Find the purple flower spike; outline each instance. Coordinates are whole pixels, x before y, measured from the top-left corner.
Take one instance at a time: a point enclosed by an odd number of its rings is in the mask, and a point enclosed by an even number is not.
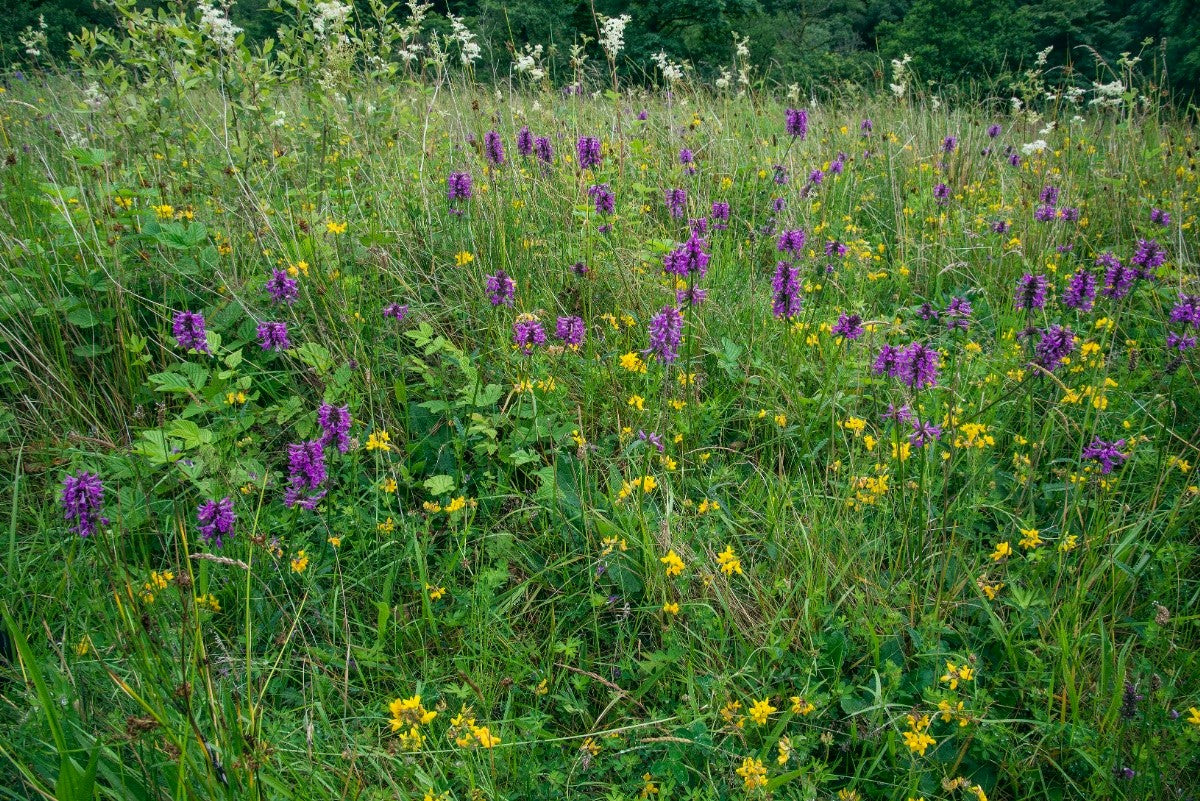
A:
[[[663,306],[659,314],[651,319],[648,331],[651,351],[664,363],[672,363],[678,356],[678,348],[681,342],[683,320],[681,311],[677,308],[672,306]]]
[[[257,325],[257,334],[262,350],[287,351],[290,347],[286,322],[277,322],[267,321]]]
[[[223,538],[231,534],[235,520],[233,509],[233,502],[230,497],[226,497],[219,501],[207,500],[197,509],[198,530],[203,541],[212,547],[217,548],[222,547]]]
[[[98,474],[82,471],[75,475],[67,475],[64,479],[61,500],[65,520],[70,522],[72,530],[79,536],[85,538],[94,533],[99,524],[108,525],[108,520],[100,515],[103,503],[104,489]]]
[[[197,312],[181,311],[174,315],[172,332],[180,347],[186,350],[192,350],[211,355],[207,339],[205,321],[203,315]]]

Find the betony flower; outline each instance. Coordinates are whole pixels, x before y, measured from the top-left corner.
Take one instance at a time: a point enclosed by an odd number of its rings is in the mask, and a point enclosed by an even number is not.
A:
[[[513,325],[513,343],[527,356],[533,352],[534,347],[544,345],[546,340],[546,335],[543,327],[539,320],[526,318],[517,320]]]
[[[682,218],[686,216],[687,195],[686,190],[679,188],[672,188],[665,191],[665,202],[672,218]]]
[[[290,347],[287,325],[283,322],[264,321],[257,326],[256,331],[262,350],[287,351]]]
[[[1035,349],[1039,364],[1051,371],[1055,370],[1075,349],[1074,334],[1070,328],[1064,326],[1052,325],[1042,332],[1041,338]]]
[[[534,151],[538,161],[545,165],[551,164],[553,160],[553,147],[547,137],[537,137],[534,142]]]
[[[920,343],[913,343],[899,353],[897,368],[897,377],[910,388],[916,390],[936,385],[938,376],[939,355],[936,350]]]
[[[174,315],[172,332],[180,347],[186,350],[192,350],[211,355],[208,343],[204,316],[198,312],[182,311]]]
[[[1083,311],[1090,311],[1093,306],[1098,282],[1096,277],[1084,269],[1079,269],[1071,278],[1063,295],[1063,303],[1066,307]]]
[[[513,306],[516,286],[514,280],[501,269],[486,278],[486,288],[491,306]]]
[[[272,276],[266,283],[265,288],[275,303],[280,304],[291,304],[299,297],[298,282],[288,274],[286,270],[276,268],[272,272]]]
[[[600,141],[597,137],[583,136],[577,140],[577,150],[578,162],[580,169],[592,169],[601,165],[601,146]]]
[[[969,300],[964,297],[952,297],[944,313],[948,330],[967,330],[973,310]]]
[[[772,309],[774,316],[788,320],[800,311],[802,300],[800,292],[799,268],[792,267],[790,262],[781,260],[777,264],[776,271],[772,282],[773,298]]]
[[[322,446],[334,445],[342,453],[346,453],[349,448],[349,431],[351,424],[351,417],[348,406],[336,407],[331,404],[323,403],[318,409],[317,419],[322,432],[320,442]]]
[[[528,126],[524,125],[518,132],[516,140],[518,153],[525,158],[533,154],[534,147],[533,136]]]
[[[502,166],[505,162],[505,154],[501,138],[498,132],[494,131],[488,131],[484,137],[484,154],[489,163],[496,167]]]
[[[676,360],[678,353],[678,348],[681,342],[683,320],[681,311],[677,308],[672,306],[663,306],[659,314],[653,317],[648,327],[650,349],[663,363],[670,363]]]
[[[1119,451],[1126,445],[1126,440],[1122,439],[1112,442],[1102,440],[1098,437],[1094,437],[1092,443],[1085,447],[1082,452],[1082,458],[1086,460],[1093,460],[1101,463],[1101,472],[1106,475],[1111,473],[1114,468],[1120,466],[1128,458],[1128,454]]]
[[[808,115],[806,109],[794,109],[790,108],[785,110],[785,126],[786,132],[789,136],[803,140],[806,138],[808,129]]]
[[[595,210],[597,214],[605,215],[612,214],[615,208],[615,198],[608,184],[600,184],[589,186],[587,194],[593,199]]]
[[[783,230],[778,238],[777,245],[777,251],[790,254],[794,258],[798,258],[802,255],[804,246],[806,241],[806,236],[804,231],[800,229]]]
[[[850,341],[860,338],[864,332],[861,316],[854,314],[845,314],[843,313],[830,331],[837,336],[841,336]]]
[[[1123,298],[1129,293],[1137,276],[1135,271],[1123,265],[1117,257],[1111,252],[1106,252],[1099,255],[1096,259],[1096,264],[1105,268],[1105,284],[1101,292],[1105,297],[1116,300]]]
[[[586,332],[584,321],[578,316],[557,317],[555,332],[555,337],[561,341],[568,347],[577,348],[582,345],[585,338]]]
[[[70,522],[72,530],[82,538],[88,537],[96,531],[98,525],[107,525],[109,521],[100,514],[103,503],[104,487],[98,475],[87,471],[81,471],[75,475],[67,475],[64,479],[60,498],[64,513],[64,519]]]
[[[451,173],[447,178],[447,196],[449,203],[453,206],[460,201],[466,201],[470,199],[472,195],[472,180],[470,174],[465,172]]]
[[[229,496],[217,501],[209,500],[200,505],[197,511],[198,529],[202,540],[211,547],[218,548],[222,547],[224,537],[232,532],[235,520],[233,509],[233,501]]]
[[[1015,298],[1015,307],[1020,310],[1030,310],[1043,308],[1045,304],[1048,286],[1048,280],[1044,275],[1027,273],[1019,280]]]

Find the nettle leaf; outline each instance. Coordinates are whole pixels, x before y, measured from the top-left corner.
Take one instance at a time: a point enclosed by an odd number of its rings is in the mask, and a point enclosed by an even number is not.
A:
[[[324,374],[332,367],[333,361],[329,349],[317,343],[306,342],[294,349],[294,353],[301,361],[319,374]]]
[[[452,476],[443,474],[439,474],[426,479],[422,484],[432,495],[436,496],[446,494],[451,492],[455,489],[456,484]]]

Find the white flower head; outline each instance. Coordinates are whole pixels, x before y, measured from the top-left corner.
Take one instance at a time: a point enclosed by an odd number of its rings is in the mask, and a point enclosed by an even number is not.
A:
[[[237,34],[242,33],[243,29],[233,24],[228,15],[228,7],[219,7],[214,0],[201,0],[196,8],[200,14],[199,28],[219,49],[225,52],[231,52],[235,46]]]
[[[1027,156],[1043,152],[1049,147],[1045,140],[1039,139],[1032,142],[1022,145],[1021,148],[1022,153]]]
[[[615,61],[624,45],[624,31],[631,19],[631,15],[625,14],[617,17],[601,17],[601,27],[599,41],[601,47],[610,61]]]

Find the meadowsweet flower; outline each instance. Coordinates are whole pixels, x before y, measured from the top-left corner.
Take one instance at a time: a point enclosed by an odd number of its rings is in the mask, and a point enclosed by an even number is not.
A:
[[[1048,286],[1048,279],[1043,275],[1036,275],[1027,273],[1019,280],[1015,298],[1015,307],[1020,310],[1029,311],[1044,308]]]
[[[680,310],[672,306],[664,306],[659,313],[651,321],[648,327],[650,349],[663,363],[670,363],[676,360],[682,336],[683,317]]]
[[[1091,443],[1082,450],[1082,459],[1100,462],[1101,472],[1106,475],[1111,473],[1114,468],[1123,464],[1128,459],[1128,454],[1120,451],[1126,444],[1126,439],[1120,439],[1114,442],[1105,441],[1096,436]]]
[[[557,317],[555,332],[555,337],[561,341],[568,347],[577,348],[582,345],[585,338],[586,332],[584,321],[578,316]]]
[[[513,323],[513,342],[524,355],[530,355],[533,351],[534,347],[544,345],[546,340],[546,335],[542,324],[537,319],[520,319]]]
[[[488,298],[492,306],[513,306],[516,286],[514,280],[502,269],[486,277],[486,290],[488,294]]]
[[[808,130],[808,114],[806,109],[798,109],[788,108],[785,112],[785,129],[787,134],[793,138],[802,140],[806,139]]]
[[[256,331],[262,350],[287,351],[290,347],[286,322],[276,322],[266,321],[258,325]]]
[[[173,321],[172,332],[177,341],[179,346],[185,350],[195,350],[201,353],[212,355],[208,344],[204,317],[201,313],[186,311],[176,312]]]
[[[94,533],[99,524],[107,525],[109,521],[100,514],[103,503],[104,487],[98,475],[87,471],[81,471],[74,475],[68,474],[64,479],[60,498],[64,513],[64,519],[70,522],[71,528],[79,536],[85,538]]]
[[[580,169],[593,169],[600,166],[601,162],[601,144],[599,138],[588,136],[580,136],[577,141],[577,150],[578,164]]]
[[[212,547],[219,548],[223,546],[223,538],[231,534],[235,521],[232,498],[226,497],[218,501],[208,500],[201,504],[197,510],[198,530],[203,541]]]

